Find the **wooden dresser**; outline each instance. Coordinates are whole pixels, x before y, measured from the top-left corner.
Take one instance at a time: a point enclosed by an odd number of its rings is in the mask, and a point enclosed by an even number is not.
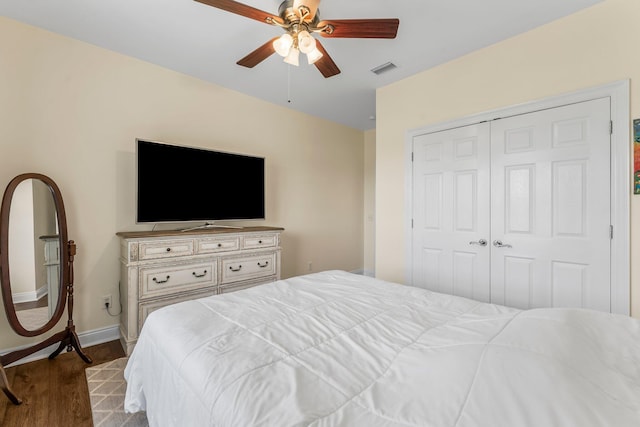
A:
[[[285,229],[277,227],[247,227],[243,228],[217,228],[186,231],[171,231],[118,232],[121,242],[121,262],[120,291],[122,302],[122,310],[120,324],[120,340],[127,355],[131,354],[146,317],[154,310],[174,303],[246,288],[280,279],[280,233]]]

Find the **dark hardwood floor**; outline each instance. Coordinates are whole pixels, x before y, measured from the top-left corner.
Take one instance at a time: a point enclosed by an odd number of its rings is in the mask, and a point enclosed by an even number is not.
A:
[[[11,427],[54,427],[58,426],[89,427],[93,426],[87,385],[84,371],[86,367],[93,366],[125,356],[119,341],[111,342],[84,348],[85,353],[94,360],[92,364],[87,364],[73,351],[68,353],[65,351],[53,360],[45,359],[6,368],[6,372],[11,388],[24,402],[20,405],[13,405],[0,390],[0,426]]]

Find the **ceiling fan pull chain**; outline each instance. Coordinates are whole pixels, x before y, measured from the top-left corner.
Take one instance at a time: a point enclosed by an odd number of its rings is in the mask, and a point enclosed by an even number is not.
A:
[[[291,69],[291,65],[287,64],[287,102],[290,103],[291,103],[291,90],[290,83]]]

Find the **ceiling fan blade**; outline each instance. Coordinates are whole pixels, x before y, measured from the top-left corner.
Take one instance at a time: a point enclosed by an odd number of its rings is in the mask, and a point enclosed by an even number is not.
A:
[[[394,18],[390,19],[359,19],[337,20],[325,20],[318,23],[318,27],[329,25],[333,27],[333,32],[323,31],[319,33],[324,37],[333,38],[381,38],[392,39],[396,37],[399,24],[399,19]]]
[[[319,60],[314,63],[317,68],[322,74],[326,78],[328,78],[338,74],[341,72],[340,70],[319,41],[316,41],[316,46],[323,55]]]
[[[275,15],[232,0],[195,0],[195,1],[220,9],[246,17],[257,20],[257,21],[269,23],[269,19],[282,23],[282,19]]]
[[[252,68],[259,64],[274,53],[276,52],[273,46],[273,42],[279,38],[277,37],[270,40],[243,58],[238,61],[237,64],[248,68]]]
[[[313,20],[317,12],[318,6],[321,0],[294,0],[293,5],[294,10],[298,10],[300,6],[304,6],[308,8],[310,12],[309,16],[304,21],[310,22]]]

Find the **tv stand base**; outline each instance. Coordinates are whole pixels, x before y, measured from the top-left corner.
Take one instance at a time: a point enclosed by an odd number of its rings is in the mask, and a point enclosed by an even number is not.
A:
[[[208,222],[204,224],[199,226],[190,227],[183,229],[179,230],[183,232],[190,231],[204,229],[222,228],[235,229],[241,229],[244,227],[238,226],[220,225],[213,223],[208,223]]]

